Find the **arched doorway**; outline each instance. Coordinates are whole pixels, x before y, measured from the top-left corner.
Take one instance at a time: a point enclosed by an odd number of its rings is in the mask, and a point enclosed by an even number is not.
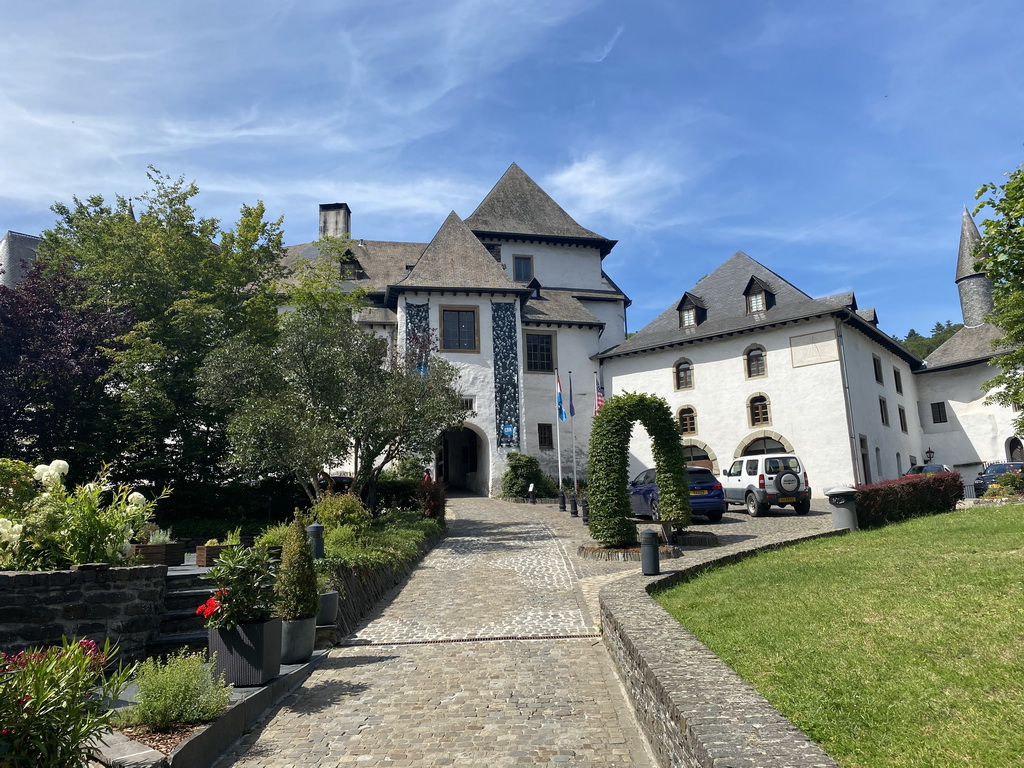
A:
[[[717,457],[707,444],[697,439],[690,438],[682,440],[682,447],[685,464],[705,467],[713,472],[717,473],[718,469],[717,464]]]
[[[1015,462],[1024,462],[1024,446],[1019,438],[1013,437],[1007,442],[1007,460]]]
[[[747,444],[742,451],[741,455],[747,456],[752,455],[760,455],[786,452],[785,446],[780,442],[771,438],[762,437],[754,440]]]
[[[462,429],[445,432],[442,436],[440,449],[437,455],[437,478],[452,488],[462,489],[485,495],[489,493],[489,467],[486,437],[473,425],[464,425]]]

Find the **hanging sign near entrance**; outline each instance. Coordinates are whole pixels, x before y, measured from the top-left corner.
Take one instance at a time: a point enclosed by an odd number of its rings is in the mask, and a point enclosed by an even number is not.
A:
[[[508,424],[502,425],[502,434],[506,437],[513,437],[515,432],[514,425]]]

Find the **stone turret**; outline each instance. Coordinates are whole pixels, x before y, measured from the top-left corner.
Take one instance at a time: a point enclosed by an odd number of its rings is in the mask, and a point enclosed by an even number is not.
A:
[[[993,311],[992,289],[991,284],[984,273],[975,268],[975,249],[981,241],[981,235],[973,219],[965,206],[963,214],[956,277],[964,325],[969,328],[983,325],[985,316]]]

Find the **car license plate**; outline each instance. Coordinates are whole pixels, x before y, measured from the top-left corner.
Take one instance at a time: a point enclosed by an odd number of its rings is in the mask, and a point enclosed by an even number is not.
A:
[[[689,495],[707,495],[708,492],[705,490],[691,490]]]
[[[782,503],[793,502],[797,501],[795,497],[780,497],[779,502]]]

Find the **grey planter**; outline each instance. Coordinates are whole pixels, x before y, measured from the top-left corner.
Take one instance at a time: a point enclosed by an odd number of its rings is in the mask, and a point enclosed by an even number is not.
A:
[[[336,625],[337,617],[339,606],[339,591],[332,591],[320,594],[320,610],[316,618],[316,626]]]
[[[276,618],[260,624],[241,625],[229,630],[212,628],[208,629],[208,646],[211,659],[216,653],[216,660],[214,670],[216,675],[224,674],[227,682],[233,686],[247,687],[263,685],[280,674],[282,633],[281,620]]]
[[[316,617],[291,621],[283,621],[281,632],[281,664],[294,664],[306,662],[313,654],[316,636]]]

